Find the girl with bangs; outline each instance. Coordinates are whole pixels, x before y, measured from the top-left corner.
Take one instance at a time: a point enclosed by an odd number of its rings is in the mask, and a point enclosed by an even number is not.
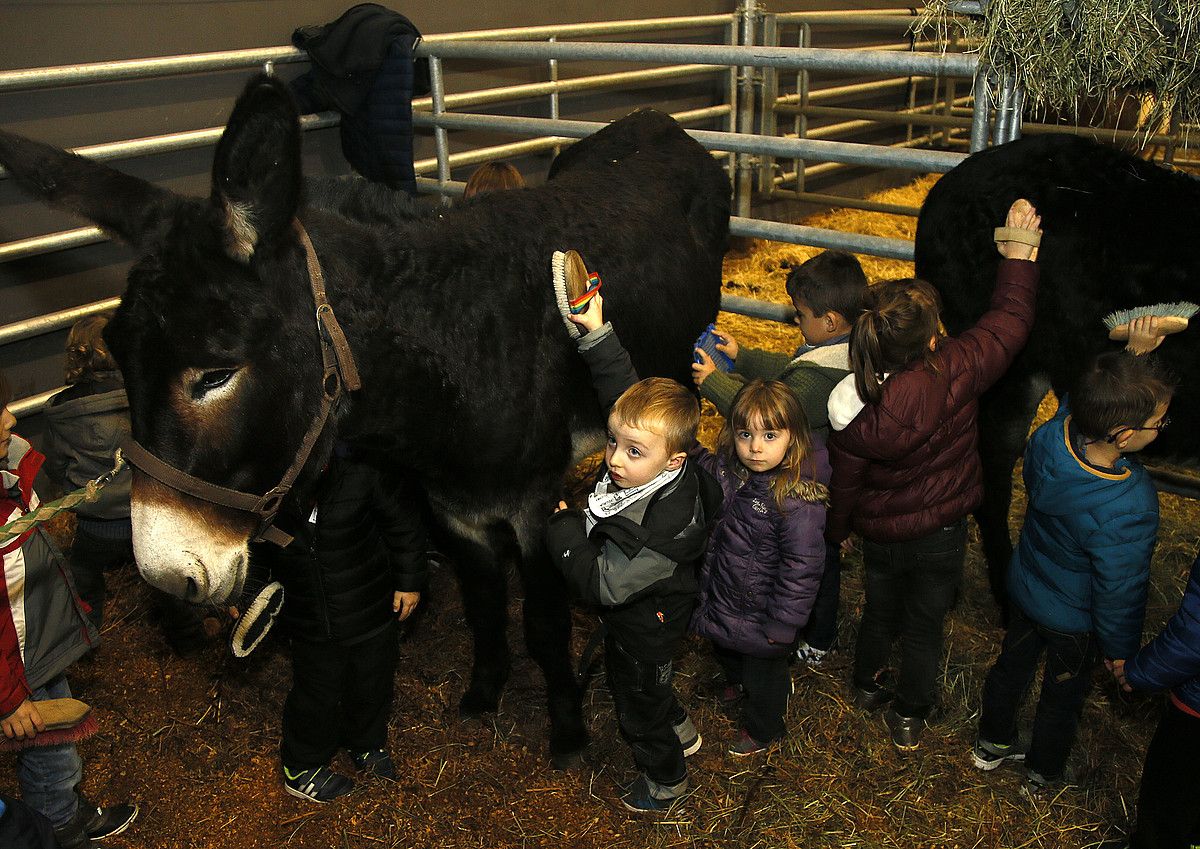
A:
[[[723,490],[723,504],[700,575],[701,591],[691,630],[711,640],[726,682],[722,700],[731,710],[740,707],[740,731],[728,750],[734,756],[748,756],[765,750],[785,736],[784,717],[791,688],[788,656],[800,630],[807,623],[821,580],[825,562],[824,531],[830,471],[824,442],[811,436],[806,418],[794,394],[782,382],[755,380],[746,384],[735,397],[714,454],[696,446],[691,456],[716,477]]]

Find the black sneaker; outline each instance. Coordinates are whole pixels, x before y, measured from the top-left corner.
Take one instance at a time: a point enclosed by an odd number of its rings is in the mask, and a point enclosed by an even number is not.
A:
[[[1064,775],[1054,778],[1049,778],[1030,768],[1027,772],[1025,781],[1020,789],[1021,794],[1032,801],[1048,802],[1058,797],[1070,783]]]
[[[140,808],[135,804],[122,804],[104,808],[92,805],[81,798],[79,810],[75,816],[82,816],[81,825],[89,839],[98,840],[122,833],[137,817]]]
[[[977,769],[988,771],[995,769],[1007,761],[1019,762],[1024,760],[1026,754],[1014,744],[1005,745],[990,742],[978,737],[973,748],[972,756],[973,764]]]
[[[892,701],[895,694],[890,690],[875,683],[871,688],[864,688],[853,684],[852,691],[852,702],[854,706],[867,712],[873,712]]]
[[[352,752],[352,758],[358,771],[394,781],[398,779],[398,774],[389,752],[384,749],[377,749],[364,752]]]
[[[327,766],[304,770],[292,770],[285,765],[283,769],[283,781],[286,792],[290,795],[324,804],[350,792],[354,786],[354,781],[348,777],[335,772]]]
[[[919,739],[926,726],[926,721],[924,717],[909,717],[898,714],[894,709],[889,708],[884,715],[885,722],[890,732],[893,744],[901,751],[913,751],[919,748]]]

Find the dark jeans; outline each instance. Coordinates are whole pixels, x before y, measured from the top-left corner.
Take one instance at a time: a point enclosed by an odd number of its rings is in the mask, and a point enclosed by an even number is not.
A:
[[[311,769],[329,764],[340,745],[353,753],[386,748],[388,722],[392,705],[395,670],[398,657],[398,632],[394,622],[374,637],[348,645],[332,642],[315,643],[296,640],[292,641],[293,683],[283,709],[281,757],[284,764],[293,769]]]
[[[837,637],[838,611],[840,594],[840,575],[841,569],[840,546],[827,544],[824,570],[818,592],[807,624],[803,630],[802,637],[809,646],[825,651],[831,649]]]
[[[65,742],[57,745],[35,745],[19,750],[16,756],[18,782],[24,802],[49,820],[54,828],[64,828],[75,814],[80,803],[77,788],[82,776],[82,763],[74,742]],[[30,697],[34,701],[72,697],[72,693],[65,675],[61,674],[34,689]]]
[[[1062,777],[1068,755],[1074,741],[1083,705],[1091,685],[1093,668],[1099,651],[1094,637],[1090,632],[1078,634],[1058,632],[1034,622],[1014,604],[1001,651],[984,684],[979,736],[988,742],[1009,745],[1017,742],[1019,713],[1044,651],[1046,656],[1041,690],[1035,714],[1031,744],[1025,760],[1026,766],[1050,781]]]
[[[728,683],[743,686],[746,698],[742,702],[742,726],[758,743],[769,743],[782,737],[787,732],[784,719],[791,690],[791,679],[787,655],[770,658],[759,658],[714,646],[714,654],[722,668]]]
[[[866,600],[857,642],[853,681],[859,688],[872,689],[876,685],[878,673],[888,664],[893,641],[899,636],[902,647],[901,665],[894,709],[903,716],[927,716],[936,700],[937,679],[941,658],[944,618],[954,603],[962,577],[965,552],[966,518],[915,540],[883,544],[863,540]]]
[[[1147,751],[1139,793],[1137,826],[1131,840],[1132,849],[1182,849],[1200,844],[1200,809],[1196,796],[1196,775],[1200,758],[1200,718],[1190,715],[1169,702]]]
[[[609,634],[605,641],[605,661],[608,686],[614,701],[620,733],[631,747],[636,766],[652,781],[667,787],[678,784],[687,777],[682,747],[672,725],[685,713],[677,699],[671,682],[673,671],[672,661],[638,657],[637,646],[624,646]]]

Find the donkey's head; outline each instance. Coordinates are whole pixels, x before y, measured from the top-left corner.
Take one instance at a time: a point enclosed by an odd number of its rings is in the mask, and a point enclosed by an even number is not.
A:
[[[0,161],[25,188],[53,204],[81,214],[135,247],[142,255],[130,270],[127,291],[105,336],[124,373],[131,408],[133,437],[152,453],[190,475],[227,487],[261,495],[277,485],[293,458],[320,400],[321,363],[304,255],[292,226],[301,195],[299,123],[295,108],[283,84],[262,75],[251,81],[239,99],[215,154],[211,196],[206,200],[180,197],[138,179],[51,147],[0,133]],[[193,601],[222,601],[239,591],[247,570],[247,544],[258,523],[255,517],[184,495],[135,469],[132,488],[133,546],[141,573],[156,587]]]

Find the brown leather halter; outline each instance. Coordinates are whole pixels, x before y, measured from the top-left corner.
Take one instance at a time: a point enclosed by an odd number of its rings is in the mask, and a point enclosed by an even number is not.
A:
[[[362,387],[352,352],[326,296],[322,271],[308,235],[299,221],[294,219],[293,224],[306,255],[323,364],[322,393],[321,405],[307,431],[293,461],[277,485],[261,496],[207,482],[169,464],[147,450],[130,436],[121,446],[122,454],[131,465],[169,487],[202,500],[256,516],[259,522],[253,540],[266,540],[285,547],[293,538],[272,525],[283,501],[308,459],[331,414],[335,409],[343,391],[353,391]]]

